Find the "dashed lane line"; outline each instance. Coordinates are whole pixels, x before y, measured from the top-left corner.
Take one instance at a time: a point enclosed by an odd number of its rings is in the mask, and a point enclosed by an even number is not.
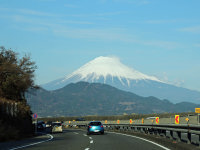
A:
[[[76,135],[80,133],[74,132],[75,135],[76,133]]]
[[[93,144],[93,140],[92,141],[91,139],[90,144]]]

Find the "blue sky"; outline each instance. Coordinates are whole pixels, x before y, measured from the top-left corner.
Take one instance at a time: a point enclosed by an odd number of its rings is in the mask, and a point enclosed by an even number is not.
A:
[[[36,62],[38,68],[35,74],[37,84],[42,84],[62,77],[72,72],[91,60],[99,56],[118,56],[124,64],[146,74],[155,76],[160,79],[179,86],[200,91],[200,18],[200,0],[194,0],[189,1],[183,0],[170,0],[166,1],[160,0],[58,0],[0,0],[0,45],[6,48],[10,48],[22,55],[27,54],[31,54],[32,60]]]

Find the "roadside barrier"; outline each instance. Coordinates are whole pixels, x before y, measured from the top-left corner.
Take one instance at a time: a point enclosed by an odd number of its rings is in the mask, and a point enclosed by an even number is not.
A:
[[[127,124],[129,123],[123,124],[119,124],[116,122],[117,123],[108,124],[110,123],[104,124],[104,127],[107,132],[108,131],[127,132],[131,133],[132,132],[138,132],[146,134],[151,134],[160,136],[172,139],[177,141],[180,142],[184,140],[183,138],[183,134],[187,135],[186,136],[186,142],[189,144],[192,144],[192,138],[193,136],[197,136],[199,138],[196,138],[199,146],[200,148],[200,127],[199,125],[181,124],[147,124],[143,123],[137,124]],[[78,128],[76,127],[82,128],[86,128],[89,121],[84,121],[82,122],[74,122],[70,124],[67,124],[68,127],[73,127]]]
[[[183,141],[182,137],[183,133],[186,134],[187,139],[187,143],[190,144],[192,143],[192,136],[194,135],[198,136],[198,144],[200,147],[200,126],[196,125],[168,125],[170,124],[162,125],[158,125],[140,124],[129,125],[125,124],[118,125],[114,124],[109,124],[111,125],[105,125],[105,129],[109,131],[113,131],[130,132],[139,132],[147,134],[152,134],[162,136],[167,138],[168,137],[171,139],[176,140],[179,142]],[[167,133],[169,133],[168,135],[167,137]]]

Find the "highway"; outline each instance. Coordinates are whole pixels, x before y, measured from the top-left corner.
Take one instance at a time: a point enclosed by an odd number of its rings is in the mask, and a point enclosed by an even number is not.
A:
[[[14,146],[16,145],[11,145],[8,149],[8,147],[4,149],[16,150],[18,149],[29,150],[103,150],[128,150],[132,149],[139,150],[167,150],[169,149],[165,147],[153,142],[143,139],[129,135],[118,133],[107,132],[106,131],[104,135],[97,135],[99,134],[91,135],[87,135],[85,130],[76,130],[70,129],[72,130],[64,130],[63,133],[58,133],[50,135],[49,135],[48,139],[43,139],[41,143],[35,142],[34,141],[21,144],[21,147],[20,145]]]

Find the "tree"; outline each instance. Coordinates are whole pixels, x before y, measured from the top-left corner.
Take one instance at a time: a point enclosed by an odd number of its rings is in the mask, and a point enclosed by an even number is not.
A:
[[[18,58],[18,54],[13,51],[10,49],[5,49],[4,47],[0,47],[0,97],[6,98],[12,100],[21,101],[25,101],[25,92],[29,90],[27,89],[33,88],[37,88],[37,87],[34,83],[34,73],[36,68],[35,62],[30,61],[30,56],[26,55],[24,56],[20,59]]]

